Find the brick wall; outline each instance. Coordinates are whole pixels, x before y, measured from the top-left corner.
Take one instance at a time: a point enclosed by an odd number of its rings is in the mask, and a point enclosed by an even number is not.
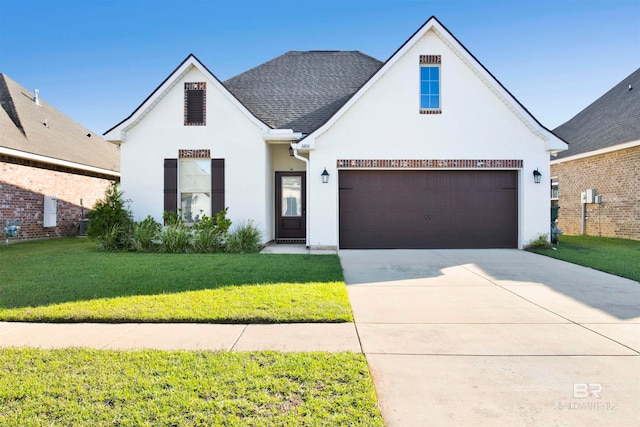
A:
[[[581,235],[581,205],[580,194],[587,189],[592,188],[603,197],[603,204],[586,204],[586,235],[626,238],[640,240],[640,147],[632,147],[626,149],[562,163],[551,166],[551,175],[559,179],[559,190],[558,205],[560,206],[558,224],[559,228],[567,235]]]
[[[5,236],[2,230],[6,224],[7,220],[21,220],[19,235],[16,240],[79,235],[79,221],[94,204],[98,200],[103,198],[105,190],[111,181],[106,177],[100,177],[77,174],[69,171],[54,170],[35,166],[35,162],[18,162],[0,161],[0,237],[4,240]],[[44,195],[57,197],[57,227],[43,228],[44,204]],[[81,198],[83,206],[79,205]]]

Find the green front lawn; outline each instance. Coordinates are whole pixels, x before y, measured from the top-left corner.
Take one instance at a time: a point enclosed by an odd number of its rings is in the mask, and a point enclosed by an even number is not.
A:
[[[71,238],[0,245],[0,320],[26,321],[81,322],[203,322],[226,323],[325,322],[353,321],[338,256],[235,254],[178,254],[112,253],[97,251],[95,243],[85,239]]]
[[[599,270],[630,279],[640,281],[640,241],[625,239],[609,238],[590,236],[572,236],[564,235],[559,237],[559,243],[555,250],[547,249],[532,250],[537,253]]]
[[[117,425],[156,426],[208,425],[227,426],[320,426],[327,425],[384,426],[376,403],[376,397],[364,355],[349,353],[288,353],[184,352],[138,351],[124,352],[74,349],[68,350],[0,349],[0,426],[82,426],[113,426]]]

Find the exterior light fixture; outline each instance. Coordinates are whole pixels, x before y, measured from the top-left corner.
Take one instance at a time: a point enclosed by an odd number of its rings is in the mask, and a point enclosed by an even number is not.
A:
[[[534,182],[537,184],[539,184],[541,181],[542,174],[540,173],[538,169],[537,169],[533,171]]]
[[[329,175],[330,176],[325,167],[324,170],[321,174],[322,183],[328,183],[329,179]]]
[[[290,144],[288,151],[289,151],[289,155],[290,157],[294,157],[294,151],[291,145]]]

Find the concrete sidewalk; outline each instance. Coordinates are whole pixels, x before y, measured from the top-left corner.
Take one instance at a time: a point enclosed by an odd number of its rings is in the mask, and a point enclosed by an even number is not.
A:
[[[76,347],[118,350],[143,349],[178,350],[200,350],[255,351],[268,350],[290,352],[300,352],[319,351],[340,352],[344,351],[361,352],[360,346],[354,323],[336,323],[330,324],[312,323],[306,324],[230,325],[208,324],[159,324],[137,323],[109,324],[89,323],[61,324],[23,323],[0,322],[0,347],[34,347],[46,349]]]

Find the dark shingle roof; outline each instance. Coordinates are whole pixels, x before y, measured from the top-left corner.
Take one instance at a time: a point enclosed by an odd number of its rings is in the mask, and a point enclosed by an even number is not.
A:
[[[569,149],[558,154],[557,158],[562,158],[632,141],[640,140],[640,69],[638,69],[594,102],[571,119],[554,130],[555,134],[569,143]]]
[[[34,94],[0,72],[0,146],[22,152],[104,169],[115,172],[119,171],[119,150],[117,146],[104,140],[101,136],[94,133],[77,123],[40,98],[39,105],[34,102]]]
[[[323,124],[382,66],[382,62],[357,51],[291,51],[228,80],[222,84],[257,117],[271,127],[289,129],[307,134],[312,132]]]

